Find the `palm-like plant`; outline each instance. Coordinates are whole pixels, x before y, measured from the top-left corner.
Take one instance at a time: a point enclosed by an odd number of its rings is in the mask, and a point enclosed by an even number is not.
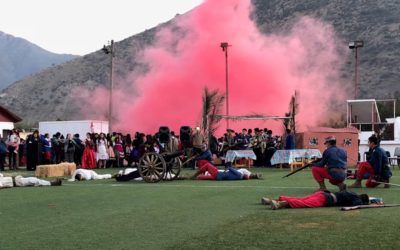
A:
[[[216,115],[220,114],[225,98],[225,96],[219,93],[218,90],[210,91],[205,87],[202,99],[203,106],[202,109],[202,114],[201,129],[204,136],[207,136],[208,140],[210,140],[211,136],[217,131],[218,127],[218,122],[222,119],[216,116]]]
[[[284,119],[283,122],[285,129],[290,128],[295,134],[296,128],[295,117],[298,112],[299,105],[298,104],[297,100],[298,96],[298,92],[296,90],[294,94],[291,98],[291,100],[289,106],[289,112],[285,113],[286,118],[287,117],[291,117],[291,119]]]

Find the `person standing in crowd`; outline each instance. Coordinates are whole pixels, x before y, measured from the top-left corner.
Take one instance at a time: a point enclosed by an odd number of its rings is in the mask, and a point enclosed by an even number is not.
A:
[[[120,134],[116,134],[116,136],[114,142],[114,150],[116,158],[116,161],[117,167],[123,167],[123,161],[125,156],[124,151],[123,142],[121,137]]]
[[[271,167],[271,159],[276,150],[276,139],[273,135],[273,134],[272,130],[267,130],[265,136],[265,141],[266,149],[264,153],[264,165],[267,167]]]
[[[295,141],[294,136],[291,131],[290,129],[286,129],[286,133],[285,146],[285,150],[291,150],[295,149]]]
[[[372,188],[377,186],[380,184],[379,182],[389,183],[389,180],[392,174],[388,165],[388,158],[385,151],[379,146],[380,140],[377,136],[373,135],[368,139],[368,145],[370,149],[371,153],[368,161],[359,163],[359,169],[358,169],[355,183],[350,186],[352,188],[361,188],[361,183],[364,176],[367,172],[370,175],[366,183],[366,187]],[[390,186],[386,183],[385,186],[387,188]]]
[[[168,152],[175,152],[179,150],[179,140],[175,134],[174,130],[173,132],[172,130],[170,134],[171,136],[170,140],[169,142],[167,146],[167,148],[166,146]]]
[[[12,169],[17,170],[18,168],[17,162],[18,150],[19,145],[20,141],[18,134],[16,130],[12,130],[9,136],[8,137],[7,143],[9,156],[9,166],[10,170]]]
[[[60,143],[60,162],[64,162],[66,161],[65,158],[64,146],[65,144],[65,138],[63,134],[61,134],[59,139]]]
[[[247,149],[249,145],[249,140],[248,133],[246,128],[243,128],[242,131],[242,133],[238,134],[235,140],[235,148],[241,150]]]
[[[262,166],[263,164],[263,139],[262,132],[259,128],[255,128],[254,131],[255,131],[255,135],[252,137],[251,142],[250,144],[256,156],[256,160],[254,161],[254,165],[257,166]]]
[[[252,131],[253,133],[253,130],[249,128],[248,130],[247,137],[250,143],[250,139],[253,137]]]
[[[346,173],[347,165],[347,155],[346,151],[340,148],[336,147],[336,137],[330,136],[325,139],[324,145],[328,148],[323,152],[322,159],[312,164],[312,172],[314,179],[318,182],[319,186],[319,190],[323,191],[327,189],[324,182],[324,179],[328,179],[331,184],[338,186],[340,191],[347,189],[344,181],[347,175]]]
[[[75,145],[73,141],[72,136],[70,133],[68,133],[64,141],[64,160],[67,162],[74,162]]]
[[[132,161],[131,157],[132,151],[134,147],[133,148],[133,144],[130,133],[129,135],[128,133],[125,138],[124,148],[124,152],[126,163],[127,161],[127,166],[130,167],[132,163]]]
[[[85,144],[85,148],[83,152],[82,159],[82,168],[87,169],[92,169],[96,168],[96,157],[94,149],[95,146],[90,133],[87,133],[86,135]]]
[[[231,149],[235,146],[235,131],[231,129],[228,128],[226,131],[228,132],[224,138],[224,151],[227,151]]]
[[[105,134],[101,132],[96,142],[97,148],[96,156],[98,165],[98,168],[106,168],[106,162],[109,158],[109,156],[107,152],[107,147],[108,143],[105,137]]]
[[[18,149],[18,166],[26,166],[26,141],[22,138],[20,138],[20,143]]]
[[[135,167],[137,167],[138,164],[141,156],[140,151],[140,145],[137,144],[136,139],[135,139],[133,143],[133,145],[130,156],[129,157],[131,161],[131,165],[129,166],[131,166],[133,162]]]
[[[158,154],[161,152],[161,147],[158,141],[159,140],[154,140],[152,148],[152,152],[154,152]]]
[[[7,151],[7,146],[0,134],[0,171],[4,171],[5,170],[4,168],[5,160],[8,150]]]
[[[110,167],[112,168],[116,166],[115,160],[116,161],[115,153],[113,143],[111,139],[111,136],[107,136],[110,138],[107,138],[107,153],[109,157],[106,163],[106,167]]]
[[[116,132],[112,132],[111,136],[111,140],[114,144],[115,141],[115,137],[116,139],[117,133]]]
[[[216,135],[211,134],[211,136],[209,138],[209,148],[211,152],[214,156],[215,153],[216,157],[219,157],[220,151],[218,139],[214,136]]]
[[[84,150],[84,146],[80,138],[79,134],[75,134],[72,140],[72,141],[74,144],[75,149],[74,152],[74,162],[78,169],[81,165],[83,152]]]
[[[42,135],[41,134],[42,152],[42,162],[45,164],[51,164],[52,156],[51,154],[52,150],[51,140],[49,135],[47,132],[44,136]]]
[[[58,133],[54,134],[51,140],[52,150],[52,163],[57,164],[59,164],[61,161],[61,153],[63,149],[63,146],[60,139],[61,134],[60,132],[56,132]]]
[[[124,144],[127,145],[132,145],[133,141],[132,143],[132,139],[131,134],[128,133],[125,137]]]
[[[146,136],[146,140],[144,144],[145,145],[144,152],[154,152],[153,147],[153,142],[154,140],[152,135],[148,134]]]
[[[42,143],[40,139],[39,132],[38,130],[35,130],[32,134],[28,136],[26,143],[27,161],[27,170],[30,171],[34,171],[36,170],[36,166],[40,164],[42,159]]]

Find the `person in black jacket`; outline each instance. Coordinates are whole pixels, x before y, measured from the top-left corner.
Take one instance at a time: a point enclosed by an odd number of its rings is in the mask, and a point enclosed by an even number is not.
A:
[[[80,141],[79,134],[75,134],[72,140],[72,142],[74,145],[74,161],[78,169],[81,165],[81,162],[83,153],[85,146],[81,140]]]
[[[319,207],[340,206],[352,206],[365,205],[369,204],[369,197],[367,194],[363,194],[359,195],[355,193],[348,191],[345,190],[334,193],[327,191],[318,191],[308,196],[304,197],[295,197],[281,196],[277,199],[262,198],[260,202],[264,205],[270,205],[273,210],[284,208],[315,208]]]
[[[27,166],[27,170],[30,171],[34,171],[36,170],[36,166],[40,164],[41,163],[42,153],[42,145],[38,130],[36,130],[30,135],[29,135],[26,141],[26,146]]]

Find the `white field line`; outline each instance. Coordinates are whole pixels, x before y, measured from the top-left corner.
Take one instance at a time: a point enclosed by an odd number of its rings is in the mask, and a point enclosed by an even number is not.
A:
[[[278,189],[282,188],[289,189],[301,188],[302,189],[317,188],[315,187],[293,187],[265,186],[236,186],[238,185],[233,186],[213,185],[208,186],[188,185],[168,184],[162,185],[164,184],[152,184],[148,183],[150,184],[139,185],[141,186],[132,185],[130,186],[141,187],[175,187],[202,188],[274,188]],[[70,187],[77,186],[81,187],[84,186],[102,186],[121,187],[125,187],[130,185],[129,182],[126,184],[121,184],[91,183],[79,184],[81,183],[69,184],[61,184],[64,186],[72,186]]]
[[[280,186],[237,186],[239,185],[231,186],[216,185],[204,186],[190,185],[168,184],[165,185],[161,184],[150,184],[150,183],[147,185],[139,185],[141,186],[132,185],[130,186],[139,187],[164,187],[185,188],[183,187],[192,188],[236,188],[234,189],[241,188],[256,188],[269,189],[267,188],[276,189],[314,189],[318,188],[316,186],[310,187],[300,187],[292,186],[294,187]],[[104,186],[119,187],[123,187],[131,185],[129,184],[117,184],[95,183],[88,183],[84,184],[76,183],[74,184],[63,184],[63,186],[71,186],[71,187],[75,186],[79,187],[86,186]]]

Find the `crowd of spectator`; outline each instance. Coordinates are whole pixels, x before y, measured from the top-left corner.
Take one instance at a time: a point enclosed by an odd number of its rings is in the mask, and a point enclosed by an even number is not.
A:
[[[8,136],[0,139],[0,170],[4,171],[6,159],[10,170],[18,169],[18,166],[26,166],[27,170],[36,170],[36,165],[49,164],[57,164],[63,162],[74,162],[78,168],[92,169],[97,168],[124,167],[133,167],[137,165],[142,155],[147,152],[155,152],[159,153],[166,150],[172,152],[186,148],[200,148],[206,145],[215,157],[223,157],[227,150],[253,149],[258,159],[253,164],[259,166],[270,166],[270,159],[275,150],[280,149],[289,143],[282,143],[282,137],[272,135],[272,130],[254,128],[254,135],[251,129],[243,129],[241,133],[236,133],[230,129],[220,138],[212,137],[207,140],[198,127],[188,134],[182,136],[182,141],[179,135],[175,135],[174,131],[168,132],[168,140],[163,139],[160,131],[153,135],[136,132],[133,138],[130,133],[126,134],[114,132],[110,134],[100,133],[87,133],[85,138],[80,138],[79,134],[68,134],[64,135],[59,132],[51,136],[47,133],[42,135],[37,130],[27,136],[25,140],[20,138],[17,130],[12,130]],[[290,135],[290,130],[286,136]]]

